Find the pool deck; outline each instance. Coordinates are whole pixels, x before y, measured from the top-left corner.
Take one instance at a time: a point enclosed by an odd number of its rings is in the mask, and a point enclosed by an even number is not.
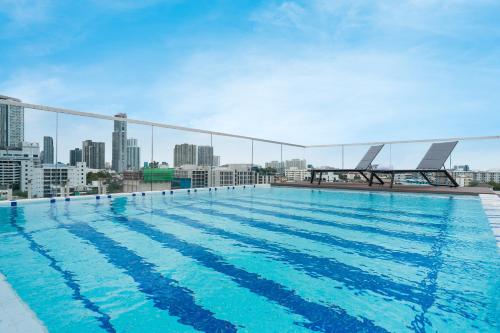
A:
[[[495,192],[491,188],[483,187],[455,187],[433,186],[395,185],[392,189],[389,185],[384,186],[378,185],[369,186],[365,183],[323,183],[319,185],[316,183],[311,183],[307,181],[301,182],[273,183],[272,186],[281,187],[293,187],[316,188],[332,189],[351,190],[376,191],[389,192],[420,193],[437,194],[470,195],[477,196],[481,194],[488,194],[495,195]]]
[[[0,272],[0,332],[5,333],[42,333],[47,332],[46,328],[37,317],[33,311],[29,308],[27,304],[23,302],[7,281],[5,277]]]

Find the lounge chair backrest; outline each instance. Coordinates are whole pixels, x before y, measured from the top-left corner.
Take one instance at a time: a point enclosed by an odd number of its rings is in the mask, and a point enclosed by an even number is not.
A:
[[[381,144],[383,145],[379,145],[371,146],[367,152],[358,164],[355,169],[358,170],[367,170],[371,165],[371,164],[383,147],[385,145]]]
[[[433,143],[427,152],[422,160],[417,167],[417,169],[441,169],[455,147],[457,145],[458,141],[451,142]]]

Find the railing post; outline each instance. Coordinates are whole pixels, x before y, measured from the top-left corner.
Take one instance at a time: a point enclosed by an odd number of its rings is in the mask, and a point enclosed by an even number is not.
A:
[[[213,135],[214,134],[210,133],[210,145],[212,153],[212,158],[210,162],[210,172],[209,177],[208,186],[211,187],[213,182],[213,161],[214,157],[213,146]]]
[[[283,157],[282,155],[283,151],[282,151],[283,146],[284,145],[280,144],[280,176],[283,177],[284,177],[284,172]]]
[[[389,167],[392,167],[392,144],[389,144]]]
[[[58,186],[61,186],[61,175],[59,171],[58,173],[58,126],[59,116],[59,112],[56,112],[56,136],[55,155],[55,162],[56,178],[58,175],[59,180],[58,181]],[[56,195],[55,195],[57,198],[57,190],[55,191]],[[52,192],[51,195],[52,196],[53,196]]]
[[[151,174],[151,178],[150,189],[152,192],[153,188],[153,180],[152,167],[154,160],[154,127],[155,126],[151,125],[151,164],[149,170]]]
[[[341,146],[342,158],[342,169],[344,169],[344,145]]]
[[[257,175],[254,176],[253,170],[254,162],[254,141],[252,138],[251,143],[251,171],[252,181],[252,185],[256,183],[256,179]]]

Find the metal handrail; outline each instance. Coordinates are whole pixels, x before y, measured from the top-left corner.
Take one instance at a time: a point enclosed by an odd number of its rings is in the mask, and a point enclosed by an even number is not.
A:
[[[388,144],[429,143],[451,141],[467,141],[490,140],[500,140],[500,135],[481,136],[457,137],[426,139],[383,141],[348,143],[319,144],[315,145],[305,145],[253,137],[222,132],[207,130],[156,122],[127,118],[104,115],[96,113],[84,112],[63,108],[53,107],[37,104],[24,103],[13,99],[2,99],[0,103],[43,111],[67,114],[71,115],[102,119],[107,120],[126,121],[130,123],[148,126],[199,133],[236,138],[281,145],[303,148],[320,148],[337,147],[360,146]]]
[[[163,123],[135,119],[110,116],[96,113],[84,112],[69,109],[46,106],[43,105],[20,102],[8,99],[2,99],[0,103],[5,104],[43,111],[73,115],[115,121],[127,121],[125,122],[136,124],[183,131],[200,133],[221,136],[258,141],[261,142],[304,148],[306,146],[297,144],[266,139],[221,132],[200,129],[174,125]]]

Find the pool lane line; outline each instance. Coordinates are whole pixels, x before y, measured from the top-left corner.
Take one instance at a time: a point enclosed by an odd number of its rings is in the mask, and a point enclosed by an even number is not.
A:
[[[161,209],[154,209],[152,214],[166,218],[175,223],[180,223],[215,235],[221,237],[253,246],[267,251],[271,254],[280,258],[279,260],[287,263],[311,276],[316,277],[323,276],[360,290],[368,291],[400,301],[410,302],[414,304],[421,304],[427,296],[422,292],[415,292],[414,288],[407,285],[366,272],[358,268],[338,261],[332,258],[325,258],[319,257],[303,252],[291,250],[265,240],[251,237],[227,231],[221,228],[214,227],[201,223],[194,219],[177,214],[173,214]]]
[[[238,222],[250,226],[270,231],[288,234],[326,244],[344,248],[356,250],[362,249],[365,251],[358,254],[369,257],[389,259],[393,261],[397,261],[402,263],[425,268],[430,267],[429,259],[428,255],[415,252],[408,252],[396,250],[374,244],[351,240],[339,237],[325,231],[316,231],[300,228],[300,225],[290,225],[278,222],[270,222],[262,218],[253,217],[248,219],[243,216],[225,212],[213,207],[210,201],[204,201],[207,208],[198,207],[199,201],[194,201],[194,198],[184,198],[192,201],[181,204],[178,200],[173,208],[196,210],[203,214],[207,213],[206,209],[211,209],[210,214],[225,218],[232,219],[236,218]],[[328,227],[334,227],[329,224]],[[377,252],[377,255],[372,254]]]
[[[261,205],[271,207],[282,209],[291,209],[301,211],[306,211],[312,213],[323,213],[332,216],[345,217],[360,220],[388,223],[392,225],[401,226],[420,227],[440,230],[443,226],[438,223],[421,222],[400,220],[400,219],[377,216],[372,216],[368,214],[363,214],[348,212],[344,212],[336,210],[330,209],[318,208],[313,206],[307,207],[300,207],[294,206],[294,203],[281,202],[277,203],[269,201],[256,200],[252,198],[247,199],[237,198],[228,198],[222,200],[229,201],[227,200],[251,204]],[[379,215],[383,213],[375,213]]]
[[[358,254],[370,258],[384,259],[412,266],[427,268],[430,266],[428,256],[423,254],[407,252],[390,249],[374,244],[351,240],[346,239],[324,232],[301,229],[284,224],[269,222],[265,220],[257,218],[250,218],[238,215],[236,215],[236,221],[244,225],[282,234],[291,235],[321,243],[327,245],[335,246],[347,250],[354,250]],[[179,205],[174,208],[196,211],[202,214],[208,214],[232,220],[234,219],[220,214],[220,211],[214,209],[208,205],[209,208],[185,206],[186,205]]]
[[[225,207],[240,210],[250,211],[252,213],[284,219],[310,223],[323,226],[328,226],[342,229],[381,235],[396,238],[430,244],[434,243],[434,236],[420,235],[409,232],[387,230],[373,226],[362,225],[350,223],[342,223],[315,218],[300,216],[270,210],[260,209],[217,201],[213,201],[197,198],[198,200],[210,203],[213,205]],[[239,216],[238,214],[221,212],[229,217],[234,216]]]
[[[329,307],[306,300],[299,296],[295,292],[272,280],[266,279],[254,273],[248,272],[229,263],[222,257],[213,253],[205,247],[182,240],[171,234],[156,229],[139,219],[131,219],[119,212],[121,208],[116,206],[117,201],[114,201],[115,207],[109,205],[112,213],[109,217],[115,222],[125,226],[132,230],[145,235],[169,248],[174,249],[183,255],[191,258],[203,265],[216,271],[225,274],[242,287],[279,304],[302,316],[311,322],[304,324],[305,327],[316,331],[331,332],[386,332],[386,330],[373,324],[373,322],[365,318],[358,318],[348,315],[345,310],[335,306]]]
[[[437,282],[439,271],[442,267],[444,261],[442,255],[443,249],[446,245],[446,241],[449,221],[451,213],[452,207],[449,206],[454,204],[453,200],[450,200],[450,205],[448,205],[446,214],[447,218],[435,241],[431,249],[432,266],[426,277],[421,281],[420,286],[426,289],[431,297],[421,304],[422,309],[420,313],[416,315],[414,319],[411,323],[411,326],[415,332],[422,333],[426,333],[426,324],[430,324],[425,318],[425,316],[429,310],[434,304],[436,300],[436,295],[438,286]]]
[[[25,231],[23,227],[19,226],[17,218],[20,216],[25,216],[22,213],[23,207],[11,207],[10,224],[16,229],[19,235],[29,242],[31,250],[37,253],[49,261],[49,267],[60,273],[65,283],[71,290],[73,299],[74,299],[83,303],[84,307],[96,314],[95,318],[100,323],[99,326],[108,332],[116,332],[115,328],[112,325],[110,316],[100,309],[100,307],[82,294],[80,286],[75,278],[73,273],[63,269],[58,263],[56,259],[50,255],[46,249],[35,241],[33,237],[30,233]]]
[[[411,218],[425,218],[436,219],[442,218],[442,215],[425,213],[410,212],[399,210],[393,210],[379,209],[367,207],[358,207],[350,205],[334,205],[330,203],[321,203],[306,201],[295,200],[287,198],[279,197],[271,197],[262,195],[258,196],[252,194],[248,195],[239,196],[236,198],[241,198],[261,200],[270,200],[295,204],[309,205],[310,207],[317,208],[323,208],[342,209],[358,211],[362,211],[368,213],[387,214],[399,216],[403,216]]]
[[[436,255],[436,248],[436,244],[441,244],[438,246],[442,246],[442,242],[440,239],[436,239],[436,243],[433,244],[432,252],[427,258],[428,264],[426,265],[429,269],[429,270],[424,280],[419,283],[420,289],[422,293],[426,295],[426,297],[421,299],[425,302],[416,303],[421,306],[423,312],[426,312],[430,305],[428,304],[433,304],[435,301],[435,287],[427,288],[424,286],[434,286],[437,282],[437,274],[435,273],[436,265],[436,256],[440,259],[440,255]],[[445,290],[441,290],[441,292],[447,294],[451,297],[458,299],[462,302],[466,302],[468,299],[452,294]],[[183,205],[181,209],[196,210],[200,209],[191,206],[187,206]],[[249,220],[248,225],[254,226],[255,220],[247,218],[245,219]],[[467,319],[468,315],[466,312],[461,311],[457,312]],[[240,220],[245,218],[238,215],[236,218]],[[444,230],[442,230],[439,236],[443,235]],[[208,211],[207,214],[211,214]]]
[[[157,271],[155,265],[148,262],[132,251],[116,242],[86,223],[73,218],[66,212],[64,216],[73,222],[60,224],[60,226],[79,238],[85,240],[103,254],[109,263],[122,270],[138,284],[138,290],[148,296],[153,302],[154,306],[167,312],[171,315],[177,317],[179,322],[205,332],[236,332],[237,330],[234,324],[214,317],[214,313],[202,307],[195,303],[194,294],[190,289],[180,286],[179,282],[163,275]]]

